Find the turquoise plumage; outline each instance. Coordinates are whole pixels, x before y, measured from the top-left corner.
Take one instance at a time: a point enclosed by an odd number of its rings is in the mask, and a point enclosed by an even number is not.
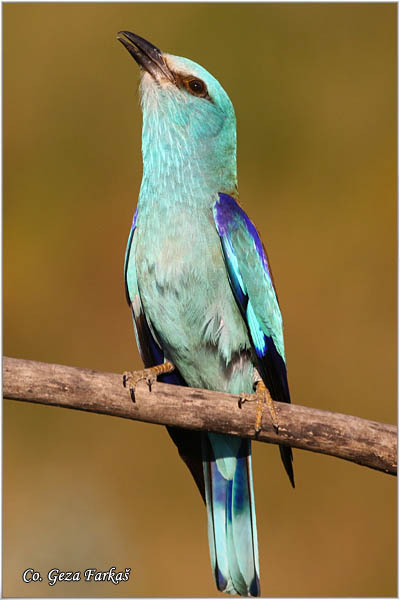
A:
[[[290,402],[287,383],[281,315],[265,251],[254,226],[237,203],[236,146],[236,122],[232,103],[219,82],[203,68],[190,60],[162,53],[146,40],[129,32],[121,32],[120,40],[141,67],[140,95],[143,114],[142,152],[143,156],[143,179],[125,257],[125,282],[128,301],[132,308],[137,342],[146,368],[170,361],[176,370],[159,378],[166,382],[240,394],[252,394],[255,377],[263,380],[274,400]],[[170,427],[169,432],[191,472],[207,506],[210,553],[214,577],[219,590],[244,596],[260,594],[257,535],[251,463],[250,441],[232,436],[185,431]],[[281,456],[293,484],[291,448],[281,447]]]

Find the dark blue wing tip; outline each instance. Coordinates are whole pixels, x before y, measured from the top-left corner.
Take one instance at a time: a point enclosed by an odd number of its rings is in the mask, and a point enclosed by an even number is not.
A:
[[[217,587],[219,591],[224,592],[227,586],[227,579],[224,577],[219,568],[216,564],[215,571],[215,579]]]
[[[261,595],[260,584],[259,579],[257,575],[256,574],[250,586],[249,591],[250,595],[254,597],[257,597]]]

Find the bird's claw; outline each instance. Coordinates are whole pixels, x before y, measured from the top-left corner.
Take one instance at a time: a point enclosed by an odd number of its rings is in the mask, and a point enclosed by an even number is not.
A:
[[[150,369],[142,369],[144,370],[132,372],[128,371],[123,373],[123,386],[129,389],[130,395],[133,402],[135,402],[135,389],[137,385],[140,381],[146,381],[150,391],[153,382],[157,380],[157,375],[153,375],[149,373]]]
[[[157,377],[162,374],[174,370],[172,363],[166,362],[163,364],[137,371],[125,371],[123,374],[123,387],[128,387],[132,401],[135,402],[135,388],[140,381],[144,381],[147,383],[150,393],[152,390],[152,385],[157,381]]]
[[[239,397],[238,406],[240,410],[245,402],[257,402],[257,406],[255,426],[255,432],[256,436],[261,430],[262,414],[264,404],[267,404],[269,411],[273,427],[276,433],[279,433],[279,425],[278,418],[273,401],[268,389],[261,380],[257,381],[256,390],[254,394],[244,394]]]

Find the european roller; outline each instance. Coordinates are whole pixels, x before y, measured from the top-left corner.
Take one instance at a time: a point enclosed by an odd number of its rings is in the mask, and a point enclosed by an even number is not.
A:
[[[143,121],[142,139],[143,177],[125,256],[125,281],[127,298],[132,310],[137,343],[146,369],[137,376],[125,376],[132,390],[141,377],[150,383],[158,376],[163,382],[238,394],[245,400],[267,401],[274,419],[271,400],[290,402],[287,378],[281,313],[266,252],[256,229],[238,202],[236,155],[236,123],[233,105],[220,83],[202,67],[189,59],[166,54],[136,34],[123,30],[118,38],[138,64],[141,72],[140,93]],[[195,480],[207,508],[209,545],[213,575],[219,591],[246,596],[260,596],[259,566],[250,441],[234,436],[169,428],[169,433]],[[282,460],[293,486],[292,453],[290,447],[280,446]]]

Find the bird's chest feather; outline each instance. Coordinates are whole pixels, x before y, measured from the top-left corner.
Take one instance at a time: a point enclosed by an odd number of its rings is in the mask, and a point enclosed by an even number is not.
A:
[[[218,235],[214,224],[212,211],[196,211],[182,207],[178,210],[150,215],[138,223],[137,233],[136,264],[139,290],[145,313],[154,328],[167,356],[180,368],[190,385],[205,385],[204,377],[198,381],[191,374],[194,362],[203,361],[207,380],[214,379],[217,374],[237,363],[244,367],[243,362],[250,347],[247,331],[231,290]],[[214,380],[213,387],[225,387]],[[205,365],[210,361],[215,363],[212,368]]]

